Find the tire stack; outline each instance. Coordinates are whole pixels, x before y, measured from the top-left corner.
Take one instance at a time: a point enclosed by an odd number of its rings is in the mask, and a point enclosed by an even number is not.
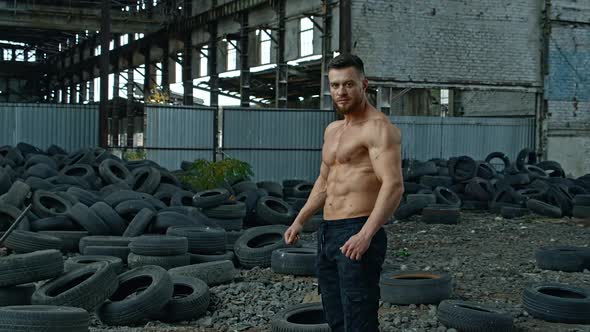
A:
[[[258,200],[255,191],[248,191],[240,193],[237,197],[232,195],[227,189],[216,189],[197,192],[193,198],[194,205],[202,209],[203,214],[207,216],[211,221],[225,230],[225,250],[229,251],[233,251],[233,244],[237,238],[243,234],[243,227],[246,219],[251,212],[249,206]],[[205,252],[192,252],[195,254],[219,254],[219,252],[213,252],[209,251]],[[251,183],[242,186],[253,188]]]
[[[568,178],[559,163],[555,161],[538,161],[537,156],[531,149],[525,148],[520,151],[514,163],[502,152],[492,152],[483,160],[476,160],[468,156],[459,156],[446,159],[435,158],[424,162],[415,160],[404,159],[402,164],[405,190],[402,201],[395,214],[396,220],[402,220],[421,213],[423,222],[454,224],[460,219],[460,210],[487,211],[498,214],[507,219],[522,217],[532,213],[553,218],[560,218],[564,216],[588,219],[589,215],[585,196],[590,193],[590,174],[577,178]],[[432,203],[432,197],[432,193],[435,199]]]
[[[143,235],[134,238],[130,241],[129,246],[130,252],[127,260],[129,268],[135,268],[148,265],[153,266],[159,266],[167,270],[176,267],[190,265],[190,257],[188,254],[188,241],[186,237],[167,235]]]
[[[183,237],[187,239],[188,253],[190,264],[195,264],[223,260],[228,260],[233,261],[234,256],[233,251],[226,250],[226,231],[220,227],[198,226],[174,226],[167,229],[167,234],[174,236]]]

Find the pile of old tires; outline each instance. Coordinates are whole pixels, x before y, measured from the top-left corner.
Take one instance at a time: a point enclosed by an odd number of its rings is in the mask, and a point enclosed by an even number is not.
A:
[[[503,152],[492,152],[483,160],[476,160],[468,156],[460,156],[447,159],[433,159],[423,162],[415,160],[404,159],[402,165],[405,190],[402,201],[394,215],[397,220],[406,219],[414,215],[421,214],[423,222],[430,223],[455,224],[459,222],[461,210],[487,211],[498,214],[505,218],[514,218],[533,213],[539,215],[556,218],[565,217],[590,218],[590,173],[577,178],[566,177],[566,173],[557,161],[538,161],[537,156],[531,149],[525,148],[520,151],[515,161],[511,161]]]
[[[211,190],[196,190],[181,184],[177,177],[182,171],[170,171],[149,160],[126,161],[101,148],[91,148],[69,153],[54,145],[44,150],[21,142],[16,147],[0,146],[0,233],[5,232],[29,203],[33,206],[17,229],[10,234],[3,245],[13,254],[0,258],[0,266],[8,264],[7,270],[14,269],[14,264],[37,266],[26,271],[31,277],[14,276],[0,291],[4,306],[24,305],[28,307],[0,310],[0,326],[3,318],[15,322],[41,316],[51,328],[59,329],[62,324],[70,324],[73,329],[88,330],[88,313],[95,313],[106,325],[135,325],[147,319],[172,321],[196,318],[207,310],[208,302],[208,287],[233,281],[238,267],[273,267],[273,272],[297,275],[314,275],[315,250],[307,248],[290,248],[283,242],[283,234],[307,199],[313,184],[302,180],[286,180],[282,184],[268,181],[254,183],[246,179]],[[306,227],[305,231],[314,232],[322,218],[319,214]],[[39,265],[37,254],[54,257]],[[60,253],[82,253],[64,261]],[[54,263],[60,265],[45,269],[45,265]],[[32,281],[44,281],[36,288]],[[39,320],[31,319],[31,324],[40,324]]]

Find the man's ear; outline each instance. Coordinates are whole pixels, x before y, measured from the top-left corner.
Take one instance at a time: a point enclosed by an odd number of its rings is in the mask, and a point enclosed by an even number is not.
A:
[[[368,79],[364,78],[362,81],[363,92],[364,91],[365,93],[368,87]]]

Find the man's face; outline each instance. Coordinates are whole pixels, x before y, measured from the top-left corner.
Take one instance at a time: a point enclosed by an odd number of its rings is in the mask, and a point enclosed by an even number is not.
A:
[[[338,112],[342,114],[347,114],[351,112],[359,110],[364,98],[364,94],[367,86],[367,80],[362,78],[361,75],[357,69],[353,67],[346,67],[348,68],[336,69],[331,69],[328,74],[330,85],[330,93],[335,107]]]

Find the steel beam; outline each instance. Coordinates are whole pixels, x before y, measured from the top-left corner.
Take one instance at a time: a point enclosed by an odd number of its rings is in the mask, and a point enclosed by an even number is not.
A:
[[[78,32],[87,30],[92,31],[96,31],[101,29],[101,21],[102,9],[89,9],[33,4],[28,4],[23,1],[15,1],[15,6],[7,5],[5,0],[4,4],[0,4],[0,26],[8,27],[41,29]],[[131,13],[109,8],[112,24],[112,31],[118,33],[123,33],[131,31],[148,33],[160,29],[166,21],[166,18],[162,16],[156,17],[151,17],[148,12]]]
[[[126,55],[129,64],[128,68],[127,89],[126,114],[127,124],[126,131],[126,135],[127,139],[125,143],[126,146],[133,146],[134,142],[133,141],[134,128],[133,113],[134,93],[135,89],[134,74],[134,69],[132,65],[133,59],[133,53],[129,51]],[[128,36],[130,44],[134,39],[134,35],[135,34],[131,33]]]
[[[249,30],[248,13],[243,11],[240,15],[240,86],[240,103],[241,107],[250,107],[250,81],[249,50],[249,36],[248,32]]]
[[[208,56],[208,73],[210,78],[209,82],[210,92],[210,106],[214,107],[218,107],[219,87],[219,78],[217,68],[217,22],[210,22],[209,25],[209,31]]]
[[[332,35],[332,31],[331,27],[332,23],[332,9],[330,5],[330,0],[322,0],[323,12],[323,23],[322,46],[322,61],[321,80],[320,105],[321,109],[326,110],[332,109],[333,105],[331,97],[328,76],[328,64],[333,57],[331,41]]]
[[[352,48],[351,33],[351,23],[352,17],[351,10],[351,5],[350,0],[340,0],[340,4],[339,11],[340,18],[339,47],[340,53],[346,54],[350,53]]]
[[[277,65],[276,70],[276,77],[275,90],[276,94],[275,99],[275,106],[278,108],[288,108],[288,65],[285,60],[285,31],[286,17],[285,0],[278,0],[276,4],[277,20],[278,29],[277,34],[276,61]]]
[[[108,144],[108,95],[109,55],[109,46],[111,37],[111,33],[110,29],[111,25],[111,4],[109,0],[102,0],[102,17],[100,33],[101,41],[100,72],[100,94],[99,117],[99,140],[101,148],[107,148]]]

